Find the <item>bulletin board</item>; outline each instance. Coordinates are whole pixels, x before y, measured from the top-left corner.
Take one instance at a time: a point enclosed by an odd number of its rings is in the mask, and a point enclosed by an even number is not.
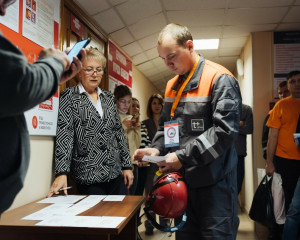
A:
[[[43,48],[53,47],[58,48],[59,44],[60,16],[60,0],[17,0],[14,4],[8,7],[5,16],[0,18],[0,29],[3,35],[6,37],[21,50],[26,57],[28,62],[32,63],[37,60],[40,52]],[[56,136],[56,132],[59,100],[58,90],[51,98],[41,103],[25,113],[25,117],[30,135]]]
[[[122,84],[126,85],[130,88],[132,88],[132,63],[130,59],[124,54],[122,52],[113,42],[109,41],[108,48],[109,46],[108,55],[108,63],[109,85],[109,91],[114,92],[115,87]]]
[[[273,99],[279,99],[278,94],[277,88],[280,82],[286,80],[287,74],[292,71],[300,69],[300,31],[288,31],[284,32],[274,32],[274,71],[273,94]]]

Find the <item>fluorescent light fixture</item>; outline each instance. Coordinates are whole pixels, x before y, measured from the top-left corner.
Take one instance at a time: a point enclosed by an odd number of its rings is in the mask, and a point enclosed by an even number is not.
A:
[[[193,40],[194,45],[194,49],[196,50],[213,49],[218,49],[219,43],[219,39],[202,39],[200,40]]]

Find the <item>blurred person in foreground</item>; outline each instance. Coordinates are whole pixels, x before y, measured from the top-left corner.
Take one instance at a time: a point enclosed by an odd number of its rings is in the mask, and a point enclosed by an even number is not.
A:
[[[32,64],[28,63],[25,57],[17,47],[16,47],[0,33],[1,84],[0,91],[0,188],[3,190],[0,196],[0,215],[10,207],[16,196],[23,186],[30,159],[30,146],[29,136],[25,119],[24,112],[28,110],[51,97],[58,89],[58,85],[71,79],[82,69],[82,64],[76,57],[71,65],[66,54],[58,50],[51,48],[42,50],[38,60]],[[15,2],[14,0],[0,0],[0,15],[4,16],[6,12],[6,8]],[[81,53],[84,61],[85,50],[82,50]]]
[[[166,173],[176,171],[183,173],[188,189],[187,220],[184,226],[176,232],[176,239],[182,240],[191,239],[235,239],[239,223],[237,212],[237,155],[234,145],[238,133],[241,108],[241,96],[238,82],[230,72],[222,66],[207,60],[195,52],[193,38],[187,27],[171,23],[166,26],[159,34],[157,46],[159,55],[170,69],[178,75],[168,82],[165,92],[165,102],[159,122],[159,129],[152,142],[152,148],[137,150],[133,159],[141,161],[144,155],[165,156],[165,161],[157,163],[161,172]],[[179,141],[175,138],[179,135]]]

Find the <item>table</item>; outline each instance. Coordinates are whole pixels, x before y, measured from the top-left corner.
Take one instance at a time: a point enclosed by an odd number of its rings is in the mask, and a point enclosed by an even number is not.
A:
[[[85,216],[119,216],[127,218],[122,223],[115,228],[97,228],[75,227],[61,227],[39,226],[34,225],[40,221],[20,220],[22,218],[43,208],[51,204],[45,204],[33,202],[2,214],[0,221],[0,235],[3,240],[51,240],[68,240],[66,239],[75,240],[87,240],[98,239],[113,240],[117,239],[122,240],[137,240],[137,210],[140,208],[144,201],[144,196],[127,196],[120,202],[114,202],[102,201],[93,207],[78,215]]]

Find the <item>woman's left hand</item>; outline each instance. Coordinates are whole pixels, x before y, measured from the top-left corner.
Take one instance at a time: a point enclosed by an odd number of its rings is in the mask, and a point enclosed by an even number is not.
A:
[[[123,170],[123,172],[124,182],[127,187],[127,189],[129,189],[133,183],[134,176],[132,170]]]

